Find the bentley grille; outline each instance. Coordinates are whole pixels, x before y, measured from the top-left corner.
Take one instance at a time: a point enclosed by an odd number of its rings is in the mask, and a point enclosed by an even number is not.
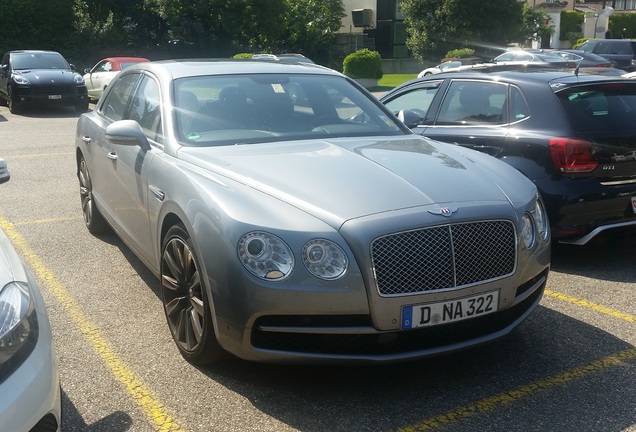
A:
[[[371,246],[372,259],[377,283],[380,294],[388,296],[408,294],[459,287],[504,277],[514,273],[516,260],[516,237],[514,224],[509,221],[484,221],[440,226],[391,234],[374,239]]]

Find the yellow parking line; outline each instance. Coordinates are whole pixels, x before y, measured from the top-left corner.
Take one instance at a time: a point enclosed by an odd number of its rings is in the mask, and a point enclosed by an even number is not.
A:
[[[97,326],[92,323],[63,285],[17,232],[14,225],[0,216],[0,227],[10,239],[16,249],[20,251],[32,269],[43,281],[53,295],[71,317],[95,350],[118,381],[122,384],[129,394],[138,405],[155,431],[166,432],[177,432],[187,430],[178,423],[175,415],[160,402],[155,394],[147,388],[141,379],[130,369],[100,332]]]
[[[55,218],[43,219],[28,221],[17,222],[13,223],[13,226],[30,225],[48,223],[58,222],[62,221],[79,220],[84,218],[81,216],[70,216],[68,217],[61,217]]]
[[[563,386],[574,380],[602,371],[610,367],[619,365],[630,360],[636,359],[636,348],[631,348],[596,361],[547,378],[528,385],[521,386],[511,391],[483,399],[474,403],[426,420],[413,425],[398,429],[398,432],[415,432],[431,430],[435,430],[475,416],[483,414],[558,386]]]
[[[545,290],[545,294],[552,297],[590,309],[591,309],[604,314],[610,315],[616,318],[622,319],[632,323],[636,322],[636,316],[618,311],[589,301],[573,297],[563,294],[549,290]]]
[[[41,153],[29,154],[11,155],[3,156],[4,160],[18,159],[34,157],[38,157],[59,156],[66,156],[73,155],[76,153],[72,152],[65,152],[61,153]]]
[[[512,403],[532,396],[546,390],[559,386],[564,386],[575,379],[579,379],[591,374],[600,372],[611,367],[636,359],[636,347],[611,355],[596,361],[547,378],[528,385],[521,386],[511,391],[483,399],[471,404],[399,429],[397,432],[415,432],[439,429],[469,418],[489,412]],[[606,314],[632,323],[636,322],[636,316],[625,313],[588,301],[549,290],[545,290],[546,295]]]

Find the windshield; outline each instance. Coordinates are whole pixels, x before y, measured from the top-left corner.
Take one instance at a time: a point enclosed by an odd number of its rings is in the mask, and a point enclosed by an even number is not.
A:
[[[64,58],[59,53],[14,53],[12,56],[12,66],[13,70],[44,69],[63,69],[67,70],[71,68]]]
[[[211,76],[184,78],[175,81],[174,91],[177,138],[184,146],[230,145],[327,137],[344,137],[407,134],[392,115],[388,114],[366,94],[342,77],[333,76],[298,74],[255,74],[251,75]]]

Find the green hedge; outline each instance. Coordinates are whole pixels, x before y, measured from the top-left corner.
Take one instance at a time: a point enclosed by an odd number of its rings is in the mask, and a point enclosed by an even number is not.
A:
[[[379,53],[365,48],[346,56],[343,62],[343,73],[348,76],[355,79],[379,79],[383,76],[381,55]]]

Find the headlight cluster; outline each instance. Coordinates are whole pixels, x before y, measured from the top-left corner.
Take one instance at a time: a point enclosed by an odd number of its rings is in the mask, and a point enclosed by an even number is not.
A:
[[[75,84],[82,85],[86,84],[85,83],[83,76],[77,73],[76,73],[73,75]]]
[[[19,85],[28,85],[31,83],[30,82],[27,78],[20,74],[13,74],[12,78],[15,83]]]
[[[36,313],[31,293],[27,284],[18,282],[12,282],[0,289],[0,383],[16,369],[31,352],[35,346],[38,334]]]
[[[529,213],[525,213],[522,219],[522,229],[521,236],[525,247],[529,249],[533,248],[535,246],[537,239],[544,241],[548,240],[549,234],[549,224],[545,208],[541,200],[537,199],[534,209]]]
[[[290,247],[278,237],[272,234],[260,231],[256,231],[243,235],[238,244],[238,257],[247,270],[259,278],[272,281],[284,279],[290,275],[294,268],[295,263],[293,253]],[[348,267],[348,260],[344,251],[335,242],[324,239],[314,239],[307,242],[301,250],[302,261],[307,270],[317,278],[328,280],[336,279],[344,275]]]

